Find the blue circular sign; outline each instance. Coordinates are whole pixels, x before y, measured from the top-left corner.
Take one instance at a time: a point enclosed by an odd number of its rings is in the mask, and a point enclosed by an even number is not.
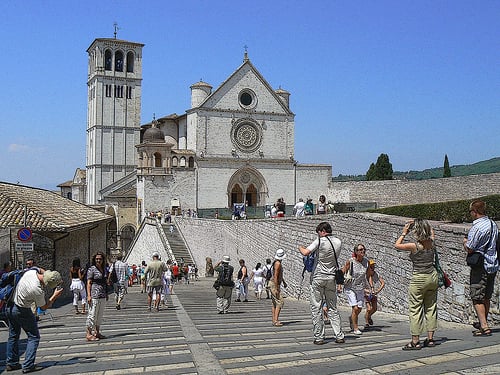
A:
[[[18,230],[17,235],[18,239],[23,242],[31,241],[32,239],[32,233],[31,229],[25,227]]]

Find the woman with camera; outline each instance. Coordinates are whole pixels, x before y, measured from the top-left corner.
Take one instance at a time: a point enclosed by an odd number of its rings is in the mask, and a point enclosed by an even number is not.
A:
[[[438,279],[437,273],[434,264],[434,254],[435,250],[434,237],[434,232],[427,220],[421,219],[415,219],[407,222],[404,227],[402,233],[396,241],[395,246],[398,250],[408,251],[410,259],[413,265],[413,272],[409,287],[409,312],[410,328],[412,340],[401,349],[405,350],[419,350],[424,346],[431,347],[435,347],[434,334],[437,327],[437,301]],[[412,241],[404,242],[406,236],[411,232],[414,238]],[[427,337],[421,345],[420,341],[420,335],[427,331]]]

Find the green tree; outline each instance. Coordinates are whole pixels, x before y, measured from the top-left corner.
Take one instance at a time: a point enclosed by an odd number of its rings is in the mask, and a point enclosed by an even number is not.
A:
[[[369,169],[366,174],[366,179],[370,181],[371,180],[391,180],[393,177],[393,172],[392,165],[389,160],[389,155],[381,153],[375,164],[371,164]]]
[[[451,177],[451,170],[449,164],[449,162],[447,154],[445,154],[444,164],[443,171],[443,177]]]

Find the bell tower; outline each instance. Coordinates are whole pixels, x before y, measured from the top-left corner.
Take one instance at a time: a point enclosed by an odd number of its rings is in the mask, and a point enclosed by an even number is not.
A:
[[[142,52],[143,44],[116,39],[116,27],[115,38],[99,38],[94,40],[87,50],[88,56],[88,102],[86,136],[87,204],[98,204],[101,199],[100,194],[101,190],[133,172],[137,165],[137,155],[135,147],[140,141],[141,86],[142,82]]]

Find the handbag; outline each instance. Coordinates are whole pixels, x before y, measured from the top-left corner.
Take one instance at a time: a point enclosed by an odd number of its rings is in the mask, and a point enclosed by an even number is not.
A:
[[[452,283],[447,274],[442,269],[440,265],[439,260],[438,253],[436,249],[434,249],[434,266],[437,272],[438,278],[438,286],[440,287],[444,287],[445,289],[451,286]]]
[[[476,268],[483,267],[484,263],[484,255],[480,252],[478,252],[468,253],[466,259],[467,265],[471,267],[472,268]]]
[[[342,270],[338,268],[337,268],[335,272],[335,276],[336,284],[339,285],[343,285],[345,282],[344,274]]]
[[[339,266],[337,257],[334,246],[330,239],[326,236],[327,239],[330,243],[332,247],[334,253],[336,264],[335,276],[335,280],[337,285],[342,285],[345,283],[345,279],[344,274],[342,270]]]

